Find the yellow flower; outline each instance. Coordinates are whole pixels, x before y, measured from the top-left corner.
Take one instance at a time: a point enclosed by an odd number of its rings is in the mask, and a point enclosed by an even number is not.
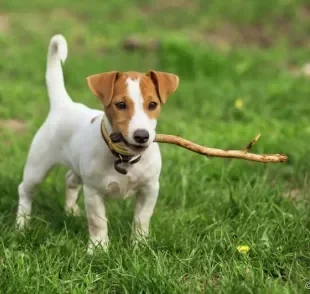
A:
[[[237,249],[239,253],[245,254],[249,252],[250,248],[249,246],[245,245],[239,245],[241,246],[237,246]]]
[[[243,108],[244,106],[244,101],[240,98],[239,98],[235,100],[235,108],[239,109],[239,110]]]

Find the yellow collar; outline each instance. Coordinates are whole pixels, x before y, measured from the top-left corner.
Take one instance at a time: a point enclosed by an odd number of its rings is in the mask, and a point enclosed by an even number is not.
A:
[[[115,156],[119,157],[119,155],[122,156],[129,157],[133,157],[137,155],[129,151],[123,144],[117,143],[112,142],[112,141],[107,130],[103,119],[102,118],[101,125],[101,133],[103,138],[110,149]]]

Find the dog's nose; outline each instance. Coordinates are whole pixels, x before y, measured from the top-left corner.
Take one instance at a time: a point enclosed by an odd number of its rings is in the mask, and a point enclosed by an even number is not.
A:
[[[143,129],[139,129],[134,132],[133,137],[136,142],[141,144],[147,142],[149,138],[149,132]]]

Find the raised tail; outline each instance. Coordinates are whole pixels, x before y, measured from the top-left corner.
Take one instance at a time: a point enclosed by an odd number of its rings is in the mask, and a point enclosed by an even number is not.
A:
[[[48,50],[47,62],[46,77],[46,82],[50,101],[50,105],[51,109],[59,106],[64,103],[72,101],[67,92],[65,88],[62,67],[62,63],[64,63],[67,57],[68,49],[66,40],[63,35],[57,34],[59,35],[55,35],[51,38]]]

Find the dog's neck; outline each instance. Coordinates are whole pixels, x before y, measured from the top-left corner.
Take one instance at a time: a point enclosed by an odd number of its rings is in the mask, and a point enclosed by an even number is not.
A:
[[[104,140],[105,141],[112,152],[117,158],[134,156],[138,155],[132,151],[125,145],[123,141],[121,141],[115,142],[112,138],[113,134],[111,125],[106,117],[107,116],[104,116],[101,122],[101,133]]]
[[[111,152],[116,158],[114,165],[114,168],[120,173],[126,175],[127,173],[126,169],[123,168],[119,166],[122,163],[128,163],[133,164],[139,161],[141,157],[141,154],[137,154],[133,152],[122,142],[113,142],[111,138],[112,133],[113,134],[111,125],[106,116],[104,116],[100,124],[101,132],[101,134],[105,142],[109,148]]]

